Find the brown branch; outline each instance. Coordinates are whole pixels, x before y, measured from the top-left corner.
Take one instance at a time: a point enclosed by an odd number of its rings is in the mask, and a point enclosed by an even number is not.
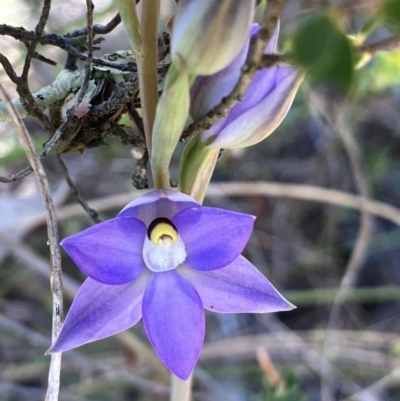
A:
[[[46,115],[41,110],[37,104],[29,89],[28,76],[32,59],[35,53],[36,46],[39,44],[41,38],[49,15],[51,4],[51,0],[44,0],[44,1],[39,21],[35,29],[35,33],[34,38],[29,46],[25,60],[22,74],[17,80],[17,85],[16,89],[20,97],[21,103],[28,113],[38,118],[43,124],[45,128],[51,136],[54,132],[54,128]]]
[[[362,52],[367,53],[372,55],[379,51],[388,51],[392,49],[400,46],[400,38],[399,34],[394,36],[390,37],[374,43],[370,44],[365,44],[359,47],[359,50]]]
[[[289,56],[284,54],[264,54],[261,59],[259,64],[260,68],[260,69],[265,68],[269,68],[273,66],[283,62],[287,62],[289,58]]]
[[[206,195],[207,198],[220,197],[244,197],[259,196],[316,202],[338,207],[360,211],[362,207],[363,200],[360,196],[338,190],[309,185],[267,182],[263,181],[245,182],[236,181],[228,183],[211,183],[208,188]],[[136,192],[127,192],[90,200],[90,202],[95,209],[99,211],[106,211],[112,209],[121,208],[137,197],[143,195],[146,191]],[[400,226],[400,209],[387,203],[370,199],[365,199],[363,207],[375,216],[386,220]],[[81,214],[82,208],[78,205],[69,205],[58,209],[58,216],[59,220],[67,219]],[[21,218],[18,222],[19,227],[27,227],[30,229],[44,223],[46,218],[43,214],[38,216],[27,218]]]
[[[83,125],[83,119],[79,119],[74,113],[75,109],[72,108],[67,111],[67,117],[59,128],[55,132],[53,136],[48,140],[44,146],[44,148],[40,154],[40,159],[45,158],[50,150],[60,141],[62,143],[61,146],[60,152],[62,152],[64,145],[69,143],[77,134]]]
[[[318,117],[323,116],[328,122],[330,127],[334,127],[335,131],[339,134],[349,158],[352,172],[356,186],[357,186],[362,200],[360,204],[360,224],[357,236],[356,242],[342,278],[338,292],[335,297],[333,304],[328,317],[327,330],[327,334],[324,341],[322,353],[324,357],[321,361],[321,398],[326,401],[333,401],[334,397],[333,392],[335,376],[331,366],[328,362],[330,358],[330,351],[336,341],[333,329],[337,327],[339,320],[342,306],[349,294],[360,272],[362,265],[368,251],[368,247],[371,237],[373,225],[373,217],[371,212],[367,208],[366,204],[369,193],[369,187],[367,177],[367,173],[364,167],[362,154],[349,124],[348,106],[342,98],[337,102],[335,108],[331,98],[332,94],[323,87],[316,87],[312,95],[311,99]]]
[[[87,0],[87,28],[86,26],[88,49],[88,54],[86,58],[85,71],[85,75],[84,80],[78,92],[73,106],[68,110],[66,119],[63,123],[57,130],[52,137],[46,144],[40,156],[41,158],[45,157],[52,147],[65,135],[68,135],[64,142],[69,143],[76,135],[83,124],[83,119],[79,120],[75,113],[81,102],[87,90],[91,74],[93,54],[93,12],[94,6],[91,0]],[[61,160],[59,164],[63,164],[62,160]],[[65,164],[64,166],[66,170]]]
[[[44,0],[44,1],[41,13],[38,24],[36,25],[34,38],[31,42],[24,62],[23,71],[21,75],[21,80],[26,82],[27,80],[32,58],[35,52],[36,47],[39,43],[43,33],[47,20],[49,16],[51,5],[51,0]]]
[[[264,22],[256,36],[252,38],[247,59],[245,64],[242,68],[242,72],[239,80],[230,94],[222,99],[220,103],[207,113],[205,117],[200,120],[193,123],[182,133],[181,141],[185,142],[200,133],[210,128],[215,122],[224,117],[226,117],[231,108],[241,101],[255,74],[258,70],[264,67],[262,63],[265,48],[269,41],[277,25],[281,13],[287,0],[269,0],[265,11]]]
[[[77,45],[82,45],[86,40],[80,36],[76,37],[61,36],[56,34],[49,34],[43,33],[38,43],[42,45],[51,45],[60,48],[80,60],[85,61],[88,56],[74,47]],[[21,27],[14,27],[4,24],[0,25],[0,35],[7,35],[12,37],[17,40],[21,41],[24,43],[28,43],[35,40],[35,32],[31,31],[28,31]],[[137,72],[136,63],[119,63],[100,58],[93,57],[93,64],[117,69],[123,71],[128,71]]]
[[[75,109],[79,106],[88,88],[90,78],[91,74],[93,53],[93,12],[94,6],[91,0],[86,0],[87,6],[87,33],[88,53],[85,66],[85,75],[84,80],[77,94],[75,103],[74,104]]]
[[[46,57],[36,52],[35,52],[33,56],[33,58],[38,60],[46,64],[53,65],[51,66],[56,66],[57,64],[57,62]]]
[[[8,176],[9,177],[0,176],[0,182],[5,183],[9,183],[21,180],[22,179],[33,172],[33,170],[31,166],[27,167],[15,174]]]
[[[45,172],[37,154],[32,140],[26,128],[1,84],[0,85],[0,97],[6,106],[12,118],[12,122],[17,135],[27,155],[29,161],[36,175],[46,212],[46,218],[51,261],[51,277],[50,284],[53,297],[53,312],[52,335],[53,340],[57,337],[62,325],[63,311],[62,277],[61,262],[61,256],[60,252],[56,213],[49,186]],[[61,354],[54,354],[51,358],[49,376],[49,380],[46,401],[57,401],[59,392],[61,361]]]
[[[93,34],[96,35],[101,35],[110,33],[113,30],[121,23],[121,18],[119,13],[118,12],[112,19],[109,23],[105,25],[97,24],[93,25]],[[64,36],[74,38],[76,37],[87,36],[88,34],[88,28],[86,27],[84,28],[78,29],[67,35]]]
[[[18,78],[17,74],[16,73],[8,59],[8,58],[1,53],[0,54],[0,62],[8,76],[13,83],[17,84]]]
[[[96,224],[101,222],[96,211],[89,206],[85,199],[81,195],[79,190],[73,181],[70,175],[67,167],[64,160],[60,154],[57,154],[57,158],[60,165],[64,173],[65,178],[77,201],[82,207],[92,220]]]

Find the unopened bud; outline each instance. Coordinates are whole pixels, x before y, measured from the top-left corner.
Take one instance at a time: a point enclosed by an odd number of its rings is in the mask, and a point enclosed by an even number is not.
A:
[[[229,65],[243,47],[248,36],[253,17],[255,4],[255,0],[180,0],[174,20],[171,47],[172,60],[179,55],[185,60],[190,75],[194,76],[214,74]]]
[[[265,68],[257,72],[246,92],[242,101],[237,104],[231,109],[226,117],[217,121],[211,128],[201,134],[201,138],[208,148],[242,148],[258,143],[274,131],[279,125],[288,111],[299,86],[303,78],[303,74],[293,67],[282,67],[274,66],[269,68]],[[250,35],[249,35],[243,49],[228,67],[216,74],[210,76],[198,77],[191,88],[191,108],[190,113],[194,120],[202,119],[214,106],[220,103],[221,99],[232,91],[240,76],[242,67],[246,59],[249,45]],[[277,28],[266,49],[267,54],[275,52],[278,33]],[[256,34],[259,26],[253,25],[252,35]]]

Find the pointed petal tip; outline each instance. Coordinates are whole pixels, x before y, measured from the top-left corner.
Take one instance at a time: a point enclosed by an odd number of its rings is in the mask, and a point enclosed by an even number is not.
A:
[[[174,371],[170,369],[172,374],[173,374],[177,377],[183,381],[187,381],[192,373],[194,369],[194,367],[188,372],[174,372]]]
[[[280,305],[277,307],[275,312],[286,312],[291,311],[297,309],[297,306],[288,301],[285,297],[278,293],[278,295],[280,299]]]
[[[171,372],[182,380],[188,379],[196,364],[203,345],[205,329],[205,319],[203,307],[200,297],[189,281],[175,271],[153,274],[143,298],[143,323],[149,340],[158,356],[163,363]],[[163,313],[159,313],[162,309]]]
[[[46,356],[51,356],[52,354],[61,353],[64,351],[56,351],[54,350],[55,346],[55,344],[54,344],[43,354]]]

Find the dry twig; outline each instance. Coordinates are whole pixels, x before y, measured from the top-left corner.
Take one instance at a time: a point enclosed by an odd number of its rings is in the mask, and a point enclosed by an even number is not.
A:
[[[33,170],[31,166],[27,167],[15,174],[8,176],[9,177],[0,176],[0,182],[5,183],[9,183],[21,180],[22,179],[33,172]]]
[[[324,358],[321,359],[321,396],[324,401],[333,401],[334,374],[329,364],[325,363],[329,358],[329,349],[333,346],[335,339],[332,330],[338,323],[343,302],[349,294],[358,276],[367,252],[370,239],[372,233],[373,219],[372,215],[365,205],[369,194],[367,176],[363,166],[362,155],[348,121],[348,115],[345,101],[338,96],[335,103],[332,99],[331,87],[321,86],[315,88],[311,95],[311,103],[314,111],[318,117],[322,117],[330,125],[325,128],[330,130],[333,126],[340,137],[348,155],[355,183],[361,195],[360,215],[360,225],[355,245],[347,265],[336,296],[329,315],[327,326],[327,335],[324,342],[323,353]]]
[[[273,197],[324,203],[330,205],[358,210],[360,210],[362,199],[360,196],[337,190],[308,185],[265,182],[261,181],[249,182],[241,182],[222,183],[211,183],[208,189],[206,196],[211,198],[214,197],[229,196],[238,197],[261,196]],[[99,211],[121,208],[134,199],[148,192],[146,189],[141,191],[127,192],[97,199],[93,199],[89,201],[94,208]],[[400,209],[384,202],[366,199],[364,205],[365,209],[376,216],[392,222],[397,225],[400,225]],[[61,208],[57,210],[59,220],[63,220],[71,217],[81,215],[82,209],[80,205],[73,204]],[[44,215],[39,215],[32,218],[21,219],[18,223],[21,227],[25,227],[32,228],[44,223],[46,219]]]
[[[7,106],[9,112],[12,117],[13,126],[31,165],[36,175],[46,211],[46,218],[51,260],[51,276],[50,283],[53,296],[53,318],[52,337],[53,341],[57,337],[62,325],[63,311],[61,258],[59,246],[59,240],[55,208],[53,203],[49,186],[43,167],[35,150],[33,142],[22,121],[0,83],[0,96],[2,100]],[[46,401],[57,401],[58,397],[61,363],[61,353],[57,354],[53,354],[51,358],[49,376],[49,383],[47,392]]]
[[[60,165],[64,172],[65,178],[77,201],[93,221],[96,224],[101,222],[96,211],[89,206],[87,201],[81,195],[79,190],[76,185],[73,181],[70,175],[67,167],[63,158],[60,154],[57,154],[57,158]]]

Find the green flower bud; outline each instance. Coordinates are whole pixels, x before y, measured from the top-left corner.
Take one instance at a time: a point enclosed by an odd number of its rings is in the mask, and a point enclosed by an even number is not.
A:
[[[178,58],[172,64],[167,74],[163,93],[157,105],[156,115],[152,133],[152,143],[151,162],[154,178],[157,186],[159,184],[158,179],[168,170],[171,158],[182,132],[188,116],[190,98],[189,93],[189,78],[184,61]]]
[[[239,53],[248,38],[253,17],[255,5],[255,0],[180,0],[174,20],[171,44],[171,54],[173,61],[179,54],[186,62],[190,76],[211,75],[227,67]]]

